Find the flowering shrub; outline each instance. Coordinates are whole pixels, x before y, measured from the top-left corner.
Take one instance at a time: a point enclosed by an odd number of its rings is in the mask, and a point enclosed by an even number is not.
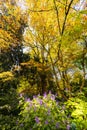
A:
[[[22,100],[20,101],[20,105],[22,105],[22,108],[20,114],[21,119],[19,123],[19,126],[18,130],[67,130],[65,129],[69,130],[70,128],[69,123],[66,116],[64,111],[65,107],[60,107],[60,106],[56,100],[55,99],[55,95],[54,95],[50,93],[48,95],[44,94],[44,96],[40,96],[34,97],[33,98],[31,101],[29,98],[24,99],[24,101]]]

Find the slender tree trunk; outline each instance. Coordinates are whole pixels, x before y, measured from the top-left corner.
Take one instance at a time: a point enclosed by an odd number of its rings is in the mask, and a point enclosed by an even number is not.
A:
[[[82,65],[83,73],[82,84],[80,88],[80,92],[82,92],[85,82],[85,74],[86,76],[85,67],[85,51],[84,53],[85,49],[84,47],[82,57]]]

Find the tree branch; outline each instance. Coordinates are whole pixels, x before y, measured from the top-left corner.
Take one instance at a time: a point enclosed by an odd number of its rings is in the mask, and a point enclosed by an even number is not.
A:
[[[65,12],[65,16],[63,24],[62,29],[61,35],[63,35],[65,28],[65,26],[68,14],[69,14],[70,9],[73,2],[73,0],[71,0],[69,4],[67,9],[65,8],[66,9]]]
[[[54,6],[56,13],[58,26],[59,28],[59,33],[61,36],[61,30],[60,25],[59,14],[57,6],[55,0],[52,2],[54,2]]]

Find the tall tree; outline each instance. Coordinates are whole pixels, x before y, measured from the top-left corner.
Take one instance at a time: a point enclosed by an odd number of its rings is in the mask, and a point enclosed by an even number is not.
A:
[[[39,56],[40,61],[44,67],[44,64],[45,66],[47,60],[47,66],[51,66],[52,71],[56,85],[56,89],[58,89],[59,93],[61,93],[66,99],[65,95],[68,95],[70,98],[72,90],[71,81],[74,75],[74,72],[77,72],[78,68],[74,63],[78,58],[82,51],[82,48],[80,44],[79,43],[82,39],[83,32],[84,33],[86,33],[86,27],[87,23],[85,19],[84,21],[84,17],[83,13],[77,10],[77,3],[79,3],[79,0],[78,1],[74,0],[68,1],[69,0],[63,1],[65,0],[60,1],[56,0],[48,1],[49,0],[42,1],[30,0],[26,0],[27,2],[29,17],[29,26],[26,31],[25,40],[26,45],[30,47],[31,48],[30,51],[32,54],[33,55]],[[71,79],[70,72],[72,76],[73,75]]]

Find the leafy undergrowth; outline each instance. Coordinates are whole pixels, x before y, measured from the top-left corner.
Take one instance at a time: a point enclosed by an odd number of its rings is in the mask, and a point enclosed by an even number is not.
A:
[[[84,130],[82,129],[86,130],[87,126],[87,102],[84,101],[78,98],[73,98],[69,99],[66,103],[62,103],[62,104],[56,100],[56,96],[50,93],[48,94],[45,93],[43,96],[37,95],[39,96],[34,96],[32,100],[30,98],[26,98],[22,97],[21,96],[19,106],[21,107],[21,111],[19,115],[20,119],[18,121],[18,126],[17,124],[16,129],[21,130]]]
[[[55,95],[51,94],[51,92],[48,94],[45,93],[43,96],[37,95],[39,96],[33,96],[33,99],[23,97],[21,94],[20,98],[19,105],[18,107],[20,108],[20,112],[18,116],[19,117],[14,117],[14,118],[10,116],[5,117],[1,117],[0,120],[1,120],[0,127],[3,130],[10,130],[8,129],[15,130],[87,130],[87,104],[86,100],[81,99],[76,97],[75,98],[71,98],[66,102],[60,103],[62,102],[58,101]],[[3,118],[3,122],[1,119],[1,118]]]

